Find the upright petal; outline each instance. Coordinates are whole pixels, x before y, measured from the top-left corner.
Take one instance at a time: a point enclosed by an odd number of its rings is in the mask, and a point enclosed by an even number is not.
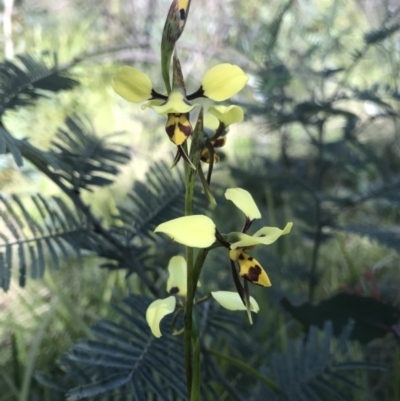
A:
[[[135,68],[127,66],[123,66],[117,70],[116,74],[112,81],[112,86],[115,92],[128,101],[135,103],[140,103],[152,98],[152,84],[150,78],[143,72]]]
[[[226,199],[231,200],[246,216],[250,221],[261,218],[261,214],[256,204],[255,203],[253,198],[249,192],[243,189],[239,188],[231,188],[225,191],[225,195]]]
[[[220,305],[226,309],[234,311],[237,310],[246,310],[246,307],[237,292],[225,291],[216,291],[211,293],[213,297]],[[252,311],[257,313],[259,310],[259,306],[255,299],[250,295],[250,306]]]
[[[161,337],[160,324],[161,320],[167,315],[171,313],[175,310],[176,302],[175,296],[172,295],[164,299],[160,299],[155,301],[151,303],[147,309],[146,314],[146,320],[154,336],[158,338]]]
[[[187,113],[194,109],[198,105],[191,105],[184,95],[183,91],[176,89],[178,90],[173,90],[170,94],[168,98],[163,104],[159,105],[154,105],[154,103],[149,103],[148,106],[158,113],[162,115],[169,114],[178,114]]]
[[[203,215],[194,215],[190,216],[186,216],[171,220],[161,224],[153,232],[161,232],[166,234],[171,237],[174,241],[190,247],[202,248],[206,248],[212,245],[215,241],[215,225],[211,219]]]
[[[231,249],[243,248],[257,245],[261,244],[265,245],[269,245],[275,242],[280,236],[288,234],[291,230],[293,223],[289,221],[283,230],[276,227],[264,227],[259,230],[252,236],[246,234],[240,233],[232,233],[228,234],[227,239],[234,238],[236,242],[231,243]]]
[[[228,99],[240,91],[244,87],[248,80],[248,78],[240,67],[230,64],[219,64],[208,71],[204,76],[202,83],[202,89],[203,95],[215,101],[223,101]]]
[[[232,124],[239,123],[243,122],[244,114],[243,110],[240,106],[232,105],[227,107],[225,106],[211,106],[208,111],[212,115],[216,117],[220,122],[224,124],[225,128]]]
[[[170,259],[168,267],[169,277],[167,284],[167,292],[171,294],[176,294],[180,296],[186,296],[187,292],[187,264],[185,258],[181,256],[175,256]]]
[[[271,283],[268,276],[258,261],[244,252],[242,252],[239,256],[237,260],[239,264],[240,268],[239,274],[247,280],[255,284],[268,287],[271,286]]]

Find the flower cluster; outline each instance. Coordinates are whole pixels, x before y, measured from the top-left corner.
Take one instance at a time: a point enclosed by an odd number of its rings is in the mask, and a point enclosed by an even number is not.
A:
[[[284,229],[273,227],[263,227],[251,235],[247,234],[254,220],[262,217],[258,208],[249,192],[240,188],[230,188],[225,193],[225,197],[236,205],[244,214],[246,218],[242,231],[238,232],[233,232],[223,235],[217,230],[213,221],[205,215],[195,215],[182,217],[160,224],[154,231],[164,233],[177,242],[190,247],[205,248],[211,247],[216,241],[229,250],[229,258],[234,281],[238,293],[219,291],[211,294],[226,309],[237,310],[242,309],[248,311],[250,323],[252,321],[250,311],[258,312],[258,303],[249,295],[248,282],[268,287],[272,285],[266,272],[258,261],[247,253],[258,245],[269,245],[273,243],[280,237],[289,233],[292,226],[291,222],[287,223]],[[154,321],[158,324],[162,317],[174,311],[175,305],[172,295],[167,299],[155,302],[149,309],[158,311],[153,316],[157,316],[157,319],[147,318],[154,334]],[[179,261],[180,267],[175,267],[175,274],[169,266],[170,280],[177,285],[169,284],[169,288],[179,288],[178,292],[174,291],[174,294],[186,295],[186,281],[181,278],[186,276],[183,257]],[[236,270],[235,263],[237,263],[239,272]],[[239,281],[240,276],[243,280],[243,284]],[[174,279],[176,273],[179,277]]]
[[[180,153],[188,162],[187,157],[181,146],[193,132],[189,117],[189,113],[200,104],[191,102],[200,98],[207,98],[217,102],[225,101],[240,91],[249,79],[239,67],[231,64],[224,63],[211,68],[204,76],[200,87],[190,95],[186,95],[184,84],[178,85],[167,95],[161,94],[155,90],[149,77],[138,69],[128,66],[119,68],[112,82],[112,86],[116,93],[128,101],[134,103],[143,103],[142,109],[151,108],[157,113],[167,118],[165,129],[170,140],[177,146]],[[226,133],[226,129],[229,125],[243,121],[243,111],[240,107],[232,105],[230,106],[210,106],[207,111],[206,125],[216,130],[216,133],[210,141],[211,147],[220,147],[224,145],[226,138],[218,142],[218,138]],[[210,161],[209,151],[205,146],[201,158],[205,163]],[[214,161],[218,162],[218,157],[214,157]]]

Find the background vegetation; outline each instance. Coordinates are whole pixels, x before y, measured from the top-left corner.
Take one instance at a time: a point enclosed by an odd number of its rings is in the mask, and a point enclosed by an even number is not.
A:
[[[281,2],[268,0],[193,1],[186,29],[178,45],[189,92],[209,67],[222,61],[240,65],[252,79],[237,103],[246,109],[246,122],[230,130],[228,141],[214,175],[213,189],[219,206],[211,210],[199,189],[196,210],[211,214],[225,233],[238,227],[241,219],[222,198],[226,186],[246,187],[255,198],[267,225],[282,227],[287,221],[294,220],[293,232],[257,255],[270,275],[273,287],[253,290],[262,308],[251,328],[243,315],[224,312],[211,303],[200,310],[203,334],[204,400],[400,400],[399,304],[400,136],[399,132],[400,8],[396,1],[330,0]],[[150,234],[158,223],[183,213],[183,187],[180,167],[169,173],[173,150],[158,117],[118,98],[109,85],[117,66],[128,63],[146,71],[158,88],[163,87],[159,67],[159,42],[170,0],[49,1],[3,0],[3,60],[0,69],[1,116],[0,137],[0,284],[4,291],[0,296],[0,400],[62,400],[67,392],[70,399],[185,399],[179,337],[165,336],[155,342],[144,321],[145,306],[165,287],[165,268],[170,257],[183,251],[180,246]],[[227,259],[211,251],[203,273],[204,292],[215,289],[233,289]],[[166,366],[159,357],[170,357]]]

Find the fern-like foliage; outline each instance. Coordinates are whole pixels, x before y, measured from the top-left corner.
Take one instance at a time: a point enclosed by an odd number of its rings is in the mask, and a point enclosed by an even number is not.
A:
[[[40,195],[32,196],[29,201],[23,200],[15,194],[10,197],[0,196],[0,223],[1,227],[0,234],[0,285],[6,292],[9,288],[13,261],[17,260],[19,267],[19,284],[24,287],[28,270],[31,278],[39,278],[43,277],[47,257],[49,257],[52,265],[58,269],[60,258],[69,258],[72,250],[78,255],[83,248],[94,248],[93,236],[83,217],[73,210],[59,197],[47,199]]]
[[[118,209],[123,226],[117,226],[113,229],[120,232],[130,238],[137,236],[147,238],[152,238],[152,232],[157,225],[168,220],[182,216],[182,212],[184,209],[184,202],[185,186],[183,176],[180,170],[176,168],[171,171],[165,161],[159,161],[150,167],[143,182],[139,181],[135,182],[132,189],[128,194],[128,202],[119,205]],[[194,208],[196,213],[205,213],[208,208],[208,202],[206,197],[200,193],[201,189],[200,185],[196,186],[197,194],[194,199]]]
[[[82,188],[89,189],[93,186],[103,186],[111,184],[118,173],[118,165],[126,164],[130,159],[128,147],[120,144],[110,142],[109,140],[114,134],[101,138],[97,137],[92,126],[81,118],[76,116],[72,117],[68,117],[65,121],[66,128],[59,129],[53,142],[53,153],[60,161],[61,170],[56,172],[62,177],[77,191]]]
[[[346,356],[347,344],[352,328],[351,322],[346,326],[336,344],[332,344],[333,336],[333,327],[329,321],[325,323],[322,337],[320,338],[317,327],[311,327],[306,337],[300,338],[294,341],[289,341],[286,353],[282,354],[276,353],[272,355],[269,375],[274,377],[280,389],[279,394],[270,393],[271,398],[258,396],[256,400],[267,399],[279,401],[349,401],[353,400],[352,391],[359,389],[355,381],[349,376],[349,372],[360,369],[377,370],[387,370],[387,366],[368,362],[350,361]]]
[[[66,374],[61,380],[41,374],[37,376],[42,384],[55,390],[66,392],[67,400],[161,400],[165,401],[186,399],[186,388],[183,379],[184,373],[182,339],[171,335],[169,327],[171,318],[165,317],[161,324],[162,337],[157,339],[152,336],[145,319],[145,313],[151,299],[137,295],[132,295],[124,300],[124,307],[114,307],[123,319],[119,322],[103,320],[91,328],[96,339],[80,341],[66,354],[62,357],[60,363]],[[275,391],[259,382],[250,395],[247,388],[233,387],[235,370],[228,366],[225,375],[208,353],[204,353],[202,393],[205,400],[219,400],[217,388],[223,388],[235,399],[243,399],[241,393],[250,400],[300,401],[311,400],[316,401],[353,400],[352,391],[360,389],[349,373],[360,369],[375,370],[388,370],[384,365],[351,360],[348,353],[348,342],[353,326],[352,321],[346,326],[338,340],[334,340],[332,325],[326,321],[322,336],[316,327],[311,327],[306,336],[289,342],[285,354],[264,355],[271,363],[258,369],[269,380],[273,380],[280,389]],[[203,341],[208,344],[218,344],[223,337],[230,340],[224,342],[225,352],[230,355],[229,348],[251,356],[259,346],[241,327],[242,323],[240,315],[224,310],[212,303],[207,303],[199,307],[199,320]]]
[[[183,354],[183,343],[181,337],[175,337],[169,334],[168,322],[163,322],[162,327],[163,336],[158,339],[152,336],[145,319],[145,312],[150,302],[149,298],[138,296],[131,296],[124,300],[124,308],[115,307],[124,320],[119,323],[107,320],[102,320],[92,328],[96,340],[85,340],[78,343],[61,359],[61,364],[66,371],[66,381],[75,383],[75,387],[67,392],[67,400],[102,399],[104,398],[91,398],[107,392],[107,400],[187,400],[186,383],[181,379],[185,377]]]
[[[58,69],[57,60],[56,56],[49,53],[45,53],[39,58],[27,55],[22,55],[18,56],[12,61],[3,61],[0,65],[0,120],[3,114],[8,110],[33,104],[35,100],[46,95],[46,92],[58,92],[64,90],[69,90],[78,85],[77,81],[69,77],[63,72]],[[22,166],[23,160],[17,142],[0,122],[0,154],[10,152],[18,166]]]
[[[8,109],[14,109],[20,106],[24,106],[31,105],[38,98],[45,96],[45,91],[56,92],[64,90],[69,90],[78,85],[77,81],[69,77],[63,72],[59,70],[56,55],[45,52],[40,59],[29,55],[18,55],[14,61],[5,61],[0,64],[0,116]]]

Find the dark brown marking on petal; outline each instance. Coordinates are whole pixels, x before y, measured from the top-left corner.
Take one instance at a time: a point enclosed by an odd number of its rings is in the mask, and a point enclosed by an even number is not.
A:
[[[254,258],[249,256],[248,259],[250,261],[254,260],[252,259]]]
[[[173,138],[175,131],[175,119],[170,115],[166,124],[165,129],[167,134],[170,139]]]
[[[180,123],[178,123],[178,129],[187,137],[191,135],[192,129],[190,125],[184,125]]]
[[[151,91],[151,98],[148,100],[155,99],[160,99],[167,100],[168,98],[169,97],[161,94],[160,94],[153,89]]]
[[[185,8],[184,10],[183,8],[179,10],[180,16],[180,18],[183,22],[186,18],[186,13]]]
[[[188,101],[201,97],[207,97],[205,96],[204,95],[204,90],[202,86],[198,89],[198,90],[190,95],[187,96],[187,100],[190,100]]]
[[[262,272],[262,270],[260,266],[256,265],[254,266],[249,268],[248,273],[243,276],[248,280],[252,282],[257,282],[259,277]]]
[[[227,137],[223,137],[221,138],[216,139],[218,140],[212,141],[212,144],[215,149],[216,148],[220,148],[224,146],[226,142]]]
[[[170,295],[174,295],[179,293],[179,287],[172,287],[169,291],[169,293]]]
[[[243,253],[241,253],[238,258],[238,259],[243,260],[245,260],[245,255],[244,257]]]

